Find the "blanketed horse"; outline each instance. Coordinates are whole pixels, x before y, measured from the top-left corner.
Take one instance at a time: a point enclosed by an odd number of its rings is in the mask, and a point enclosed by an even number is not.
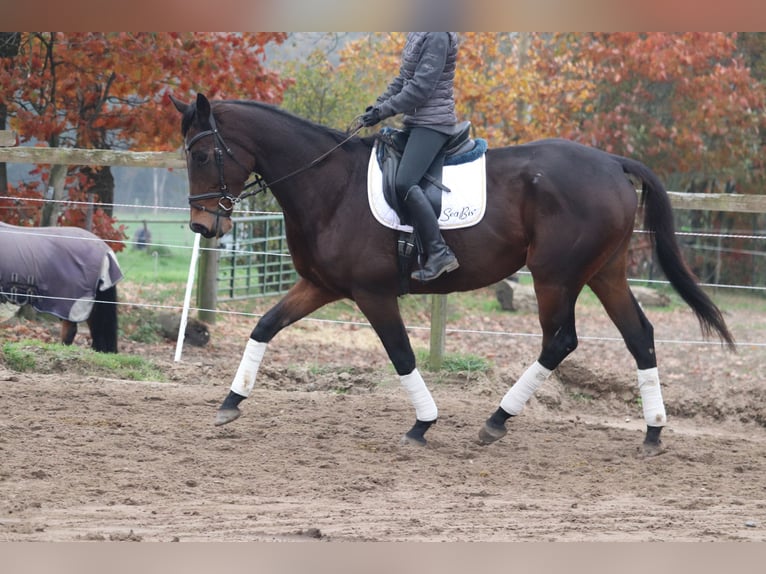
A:
[[[732,348],[735,343],[718,308],[700,288],[678,249],[669,197],[656,175],[640,162],[566,140],[552,139],[486,151],[486,214],[477,226],[443,232],[445,239],[460,260],[460,268],[426,284],[410,282],[411,293],[446,293],[477,289],[500,281],[526,265],[533,277],[543,337],[540,355],[512,386],[479,431],[479,442],[488,445],[507,433],[506,421],[519,413],[532,394],[578,345],[575,323],[575,303],[585,284],[596,294],[619,331],[636,362],[637,377],[647,429],[642,448],[649,456],[661,451],[660,433],[666,421],[651,325],[627,285],[628,248],[640,202],[630,175],[643,184],[644,226],[650,231],[659,263],[669,282],[696,314],[704,334],[714,332]],[[300,279],[281,300],[260,319],[251,334],[229,392],[216,414],[216,424],[226,424],[240,416],[239,403],[251,393],[268,343],[281,330],[328,303],[347,297],[354,301],[376,331],[415,409],[416,421],[403,440],[425,445],[425,433],[437,418],[438,409],[418,369],[398,305],[397,232],[378,223],[372,216],[366,194],[368,162],[375,139],[355,137],[309,122],[268,104],[240,101],[210,101],[201,93],[190,105],[171,98],[180,113],[190,187],[190,229],[207,237],[220,237],[231,229],[230,215],[237,201],[268,186],[283,210],[289,249]],[[264,183],[258,189],[245,191],[245,181],[255,172]]]
[[[29,304],[39,312],[51,314],[62,320],[61,341],[68,346],[73,342],[79,322],[87,321],[91,334],[93,350],[116,354],[118,329],[116,284],[123,276],[113,251],[106,242],[86,230],[76,227],[22,227],[0,223],[0,302],[10,302],[18,305]]]

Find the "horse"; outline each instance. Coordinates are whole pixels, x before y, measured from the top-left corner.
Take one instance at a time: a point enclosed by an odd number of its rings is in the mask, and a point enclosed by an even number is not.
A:
[[[627,277],[628,250],[639,207],[643,207],[643,226],[650,231],[658,262],[670,283],[696,315],[704,336],[715,335],[733,350],[736,344],[717,305],[704,293],[684,259],[676,241],[671,203],[660,179],[642,162],[564,139],[546,139],[486,151],[486,214],[476,226],[442,232],[459,261],[459,268],[428,283],[410,281],[409,292],[442,294],[472,290],[494,284],[526,266],[533,278],[542,332],[541,353],[506,393],[478,431],[478,443],[489,445],[506,435],[508,419],[517,416],[538,387],[578,345],[574,306],[583,287],[589,286],[614,322],[635,361],[646,429],[639,451],[650,457],[665,451],[660,434],[667,421],[656,360],[653,327],[630,290]],[[402,438],[402,442],[425,446],[425,434],[439,416],[437,407],[419,370],[398,306],[397,232],[378,223],[371,213],[366,190],[368,161],[377,137],[345,133],[306,120],[275,106],[255,101],[213,100],[199,94],[190,104],[170,97],[179,113],[188,172],[191,231],[207,238],[222,236],[231,229],[231,211],[243,198],[268,188],[283,210],[288,246],[299,279],[282,298],[259,319],[249,337],[229,391],[216,413],[214,425],[228,424],[241,415],[240,404],[251,392],[268,343],[283,329],[330,302],[345,298],[353,300],[379,337],[414,408],[415,422]],[[635,183],[642,183],[640,202]]]
[[[0,301],[21,305],[28,304],[39,312],[54,315],[61,320],[60,341],[71,346],[77,333],[78,323],[86,321],[90,329],[92,350],[105,353],[118,353],[117,283],[123,276],[114,253],[107,243],[92,233],[78,227],[21,227],[0,222]]]

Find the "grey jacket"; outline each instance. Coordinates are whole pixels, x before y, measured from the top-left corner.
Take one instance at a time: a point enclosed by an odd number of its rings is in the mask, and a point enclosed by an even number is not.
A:
[[[375,107],[379,110],[381,119],[404,113],[403,122],[406,127],[425,126],[451,126],[457,123],[453,90],[458,46],[457,34],[453,32],[412,32],[408,34],[402,57],[399,75],[390,84],[386,90],[377,100]]]

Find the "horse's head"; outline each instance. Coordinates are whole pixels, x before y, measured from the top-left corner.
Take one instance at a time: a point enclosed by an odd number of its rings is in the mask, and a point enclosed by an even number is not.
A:
[[[182,133],[184,141],[190,190],[189,201],[191,211],[189,224],[192,231],[200,234],[207,238],[222,236],[232,229],[231,216],[233,208],[244,188],[244,183],[251,171],[236,157],[220,132],[209,101],[204,95],[198,94],[195,103],[186,104],[170,96],[171,101],[182,115]]]

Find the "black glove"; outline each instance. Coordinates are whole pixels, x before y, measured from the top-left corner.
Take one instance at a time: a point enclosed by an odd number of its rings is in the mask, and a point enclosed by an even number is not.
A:
[[[362,125],[366,127],[370,127],[375,125],[381,121],[380,114],[380,110],[376,107],[371,106],[366,109],[365,113],[361,116],[361,121]]]

